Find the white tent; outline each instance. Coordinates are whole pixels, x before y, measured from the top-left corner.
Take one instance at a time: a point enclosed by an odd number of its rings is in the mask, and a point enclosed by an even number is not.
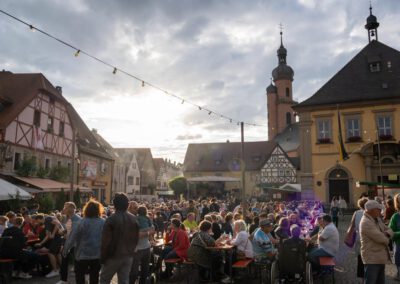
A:
[[[29,193],[15,185],[2,179],[0,179],[0,200],[10,200],[15,199],[18,194],[19,198],[24,200],[28,200],[32,198],[32,197]]]

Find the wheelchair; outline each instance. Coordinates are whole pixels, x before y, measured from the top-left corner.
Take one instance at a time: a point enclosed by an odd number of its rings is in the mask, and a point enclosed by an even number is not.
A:
[[[279,280],[278,261],[275,259],[271,260],[265,261],[260,262],[256,261],[252,264],[256,269],[256,275],[258,275],[260,280],[259,284],[274,284]]]
[[[313,282],[312,267],[311,262],[307,261],[306,254],[306,246],[304,240],[299,239],[295,240],[294,239],[290,240],[285,240],[282,246],[279,251],[279,261],[278,259],[279,274],[278,272],[279,283],[297,283],[312,284]]]

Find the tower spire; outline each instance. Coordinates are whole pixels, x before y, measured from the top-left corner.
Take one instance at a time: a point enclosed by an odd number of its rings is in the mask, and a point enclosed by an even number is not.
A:
[[[283,27],[282,23],[279,24],[280,32],[280,37],[281,43],[281,47],[283,47]]]
[[[372,39],[378,41],[378,36],[377,29],[379,26],[379,22],[377,21],[377,17],[372,14],[372,4],[370,0],[370,5],[369,9],[370,11],[370,15],[367,17],[366,22],[365,28],[367,29],[368,33],[368,39],[370,43]]]

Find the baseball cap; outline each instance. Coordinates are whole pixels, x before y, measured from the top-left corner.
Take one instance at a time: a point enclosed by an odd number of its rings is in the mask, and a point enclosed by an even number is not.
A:
[[[368,210],[377,209],[383,210],[384,208],[384,206],[378,202],[374,200],[370,200],[365,203],[365,210],[370,211]]]
[[[264,219],[260,221],[259,224],[260,227],[267,226],[272,226],[272,222],[271,221],[267,219]]]

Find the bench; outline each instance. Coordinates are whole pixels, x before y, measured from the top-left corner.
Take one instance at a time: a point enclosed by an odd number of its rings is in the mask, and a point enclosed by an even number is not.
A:
[[[335,283],[334,273],[334,269],[336,264],[335,259],[334,257],[319,257],[319,263],[322,268],[323,272],[324,272],[327,274],[331,274],[332,276],[332,282]]]
[[[165,259],[164,262],[166,263],[173,264],[177,264],[182,262],[182,259],[180,258],[172,258],[170,259]]]
[[[238,269],[242,268],[243,269],[248,267],[253,261],[253,259],[241,259],[243,260],[239,260],[234,263],[232,267],[235,268],[240,268]]]

